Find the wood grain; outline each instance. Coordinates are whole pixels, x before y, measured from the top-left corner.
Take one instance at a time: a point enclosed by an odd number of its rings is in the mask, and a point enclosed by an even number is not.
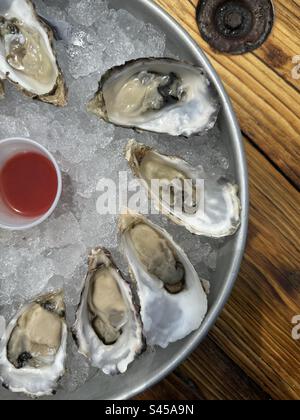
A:
[[[265,45],[254,53],[239,57],[224,56],[213,52],[201,38],[194,17],[197,0],[155,0],[184,26],[208,54],[213,64],[223,79],[236,109],[244,133],[249,166],[251,202],[249,237],[247,249],[239,278],[230,300],[210,335],[184,364],[165,380],[138,398],[145,399],[282,399],[300,399],[300,359],[299,354],[300,342],[292,339],[292,318],[300,313],[300,232],[299,221],[300,195],[298,190],[300,181],[300,148],[299,144],[300,124],[299,116],[300,82],[291,77],[291,56],[300,54],[300,0],[286,1],[276,0],[276,23],[273,33]]]
[[[164,381],[160,383],[145,393],[138,397],[138,399],[169,400],[219,400],[223,399],[240,400],[267,400],[271,397],[263,391],[213,342],[212,338],[207,338],[204,345],[200,346],[197,350],[186,362]]]
[[[299,111],[300,107],[300,94],[299,96],[300,81],[292,79],[292,72],[294,65],[291,58],[300,53],[300,37],[295,35],[299,33],[299,22],[294,16],[300,16],[299,8],[300,0],[289,2],[289,9],[279,0],[275,1],[277,16],[273,33],[264,46],[259,52],[238,56],[228,56],[215,53],[200,36],[195,17],[197,0],[156,0],[156,2],[175,18],[192,36],[208,55],[212,63],[220,75],[233,101],[243,131],[286,175],[296,186],[300,188],[300,168],[299,164],[300,154],[299,141],[300,125]],[[278,37],[283,41],[279,44]],[[289,38],[295,41],[290,43]]]
[[[300,398],[300,370],[299,343],[293,340],[291,334],[292,327],[291,320],[295,315],[300,313],[300,242],[299,215],[300,197],[298,192],[252,147],[248,145],[247,150],[249,161],[251,200],[251,212],[249,238],[247,251],[239,279],[230,301],[212,333],[215,341],[223,350],[273,398],[281,399]]]

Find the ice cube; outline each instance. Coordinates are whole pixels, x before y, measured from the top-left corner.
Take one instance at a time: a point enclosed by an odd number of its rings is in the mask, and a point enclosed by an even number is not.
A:
[[[45,244],[48,248],[59,248],[64,247],[68,245],[73,245],[79,243],[81,235],[80,228],[78,222],[72,213],[67,213],[57,218],[53,217],[48,220],[45,224],[45,228],[43,234],[43,240]]]
[[[102,14],[106,14],[108,11],[107,3],[101,0],[73,0],[67,10],[69,14],[73,21],[77,23],[88,27],[93,25],[99,18]]]
[[[6,323],[5,319],[4,317],[0,315],[0,342],[1,340],[1,339],[4,333],[5,333]]]
[[[86,248],[80,243],[74,245],[70,245],[66,247],[53,250],[47,256],[52,260],[54,268],[54,273],[57,275],[68,279],[72,277],[77,268],[82,265],[85,257]]]
[[[80,355],[76,346],[73,341],[70,340],[68,344],[68,352],[69,356],[67,360],[66,374],[62,380],[61,386],[69,392],[75,392],[79,387],[85,383],[89,376],[90,370],[90,366],[87,359],[84,356]]]

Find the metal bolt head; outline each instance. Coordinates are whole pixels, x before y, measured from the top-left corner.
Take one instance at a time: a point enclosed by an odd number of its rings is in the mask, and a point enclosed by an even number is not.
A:
[[[274,21],[274,8],[271,0],[200,0],[197,10],[197,20],[201,35],[215,50],[230,54],[243,54],[254,50],[262,45],[269,35],[272,29]]]

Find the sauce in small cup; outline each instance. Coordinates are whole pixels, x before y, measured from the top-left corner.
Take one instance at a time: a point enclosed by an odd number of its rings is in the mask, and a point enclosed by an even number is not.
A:
[[[61,172],[53,156],[42,146],[32,140],[19,138],[13,138],[0,141],[0,228],[15,230],[19,230],[28,229],[41,223],[49,217],[56,207],[61,196],[62,186]]]

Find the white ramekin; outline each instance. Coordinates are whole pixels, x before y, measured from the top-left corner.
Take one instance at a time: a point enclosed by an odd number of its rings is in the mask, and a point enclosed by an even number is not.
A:
[[[0,170],[10,158],[19,153],[26,152],[36,152],[49,159],[55,167],[58,183],[57,193],[54,201],[50,209],[44,214],[38,217],[25,217],[10,210],[4,202],[0,194],[0,229],[15,230],[26,230],[34,227],[45,221],[54,211],[60,199],[62,191],[62,178],[60,169],[55,159],[48,150],[33,140],[18,137],[16,138],[9,138],[0,141]]]

